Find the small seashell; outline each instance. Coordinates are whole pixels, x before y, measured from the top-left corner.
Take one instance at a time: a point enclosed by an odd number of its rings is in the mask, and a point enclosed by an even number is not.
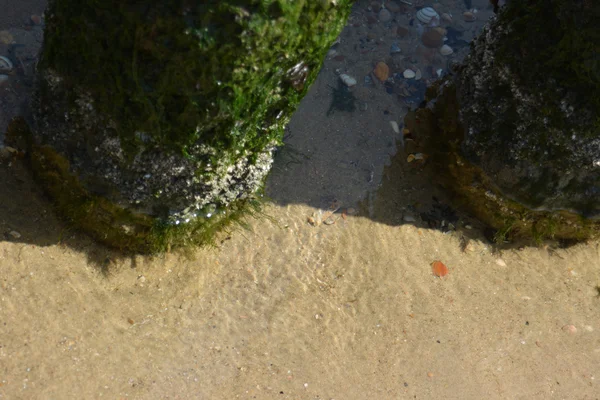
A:
[[[440,53],[445,56],[447,56],[453,54],[453,50],[450,46],[446,45],[443,45],[440,49]]]
[[[443,73],[443,68],[442,70],[441,68],[437,70],[436,73],[439,78],[441,78]]]
[[[416,74],[415,72],[410,69],[406,69],[403,73],[403,77],[407,79],[411,79],[415,78]]]
[[[407,158],[407,162],[410,163],[414,161],[415,160],[415,156],[412,154],[410,154]]]
[[[474,13],[469,11],[467,11],[463,13],[463,17],[466,22],[474,22],[476,19],[476,17]]]
[[[432,268],[432,271],[434,275],[441,278],[447,275],[449,271],[447,267],[441,261],[437,260],[431,264]]]
[[[0,56],[0,71],[11,71],[13,68],[14,67],[12,61],[11,63],[10,59],[4,56]]]
[[[357,83],[356,79],[346,74],[342,74],[339,76],[341,80],[346,86],[351,87],[357,84]]]
[[[399,134],[400,132],[400,130],[397,122],[395,121],[390,121],[390,124],[395,133]]]
[[[420,80],[422,77],[422,73],[420,69],[416,69],[418,70],[415,73],[415,80]]]
[[[439,18],[439,15],[433,8],[429,7],[424,7],[418,11],[416,15],[418,20],[422,23],[426,25],[428,25],[431,21],[431,20],[435,18]]]

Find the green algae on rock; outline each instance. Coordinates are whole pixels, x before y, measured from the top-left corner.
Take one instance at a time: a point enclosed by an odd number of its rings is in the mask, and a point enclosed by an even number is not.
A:
[[[284,127],[317,74],[328,48],[340,32],[349,14],[351,1],[233,0],[203,2],[176,0],[126,2],[85,0],[51,0],[47,11],[45,41],[38,66],[33,155],[39,178],[67,217],[98,238],[121,247],[125,237],[129,249],[154,251],[165,247],[164,240],[150,240],[150,236],[163,237],[159,232],[182,231],[181,235],[171,235],[170,244],[177,245],[187,241],[174,238],[191,232],[206,239],[231,210],[242,210],[260,189],[272,163],[272,149],[281,142]],[[111,226],[122,227],[108,234],[106,225],[88,223],[98,208],[85,206],[91,198],[112,221]]]
[[[600,76],[597,54],[589,50],[597,47],[600,39],[595,25],[600,17],[600,7],[589,2],[575,2],[559,0],[537,1],[509,2],[497,17],[493,19],[471,46],[471,52],[451,77],[447,77],[428,91],[428,105],[408,118],[428,141],[442,179],[461,203],[478,217],[503,233],[514,236],[549,237],[580,240],[597,236],[600,231],[600,104],[599,98]],[[562,41],[566,37],[575,47],[569,47]]]

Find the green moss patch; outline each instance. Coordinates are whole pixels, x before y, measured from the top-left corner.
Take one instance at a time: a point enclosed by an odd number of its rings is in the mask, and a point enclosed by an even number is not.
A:
[[[538,243],[547,238],[579,241],[600,237],[600,221],[589,219],[568,211],[539,211],[533,210],[511,199],[496,186],[491,178],[480,168],[470,162],[461,155],[461,143],[464,137],[464,128],[459,119],[459,106],[454,85],[447,80],[430,87],[427,100],[436,99],[435,104],[432,108],[421,108],[408,114],[405,119],[405,125],[418,137],[425,139],[429,159],[434,165],[438,182],[444,186],[452,196],[455,205],[467,211],[496,230],[496,240],[500,242],[506,239],[524,239],[533,240]]]

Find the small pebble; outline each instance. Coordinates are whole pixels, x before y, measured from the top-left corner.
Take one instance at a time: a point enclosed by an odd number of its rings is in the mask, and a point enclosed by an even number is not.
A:
[[[21,238],[21,234],[19,232],[12,230],[14,231],[10,231],[9,234],[11,236],[15,239],[17,239]]]
[[[10,76],[2,74],[1,76],[0,74],[0,86],[2,86],[7,83],[8,83],[9,77]]]
[[[388,79],[390,70],[387,64],[383,62],[378,62],[375,67],[374,71],[373,72],[378,79],[383,82],[387,80]]]
[[[346,74],[342,74],[339,76],[341,81],[347,86],[350,87],[355,86],[357,82],[356,79]]]
[[[463,13],[463,17],[466,22],[473,22],[477,19],[476,18],[475,14],[469,11]]]
[[[418,70],[415,73],[415,80],[420,80],[422,77],[422,73],[420,69],[416,69]]]
[[[400,26],[399,25],[396,31],[396,32],[399,37],[404,37],[408,36],[409,32],[408,28]]]
[[[390,54],[394,54],[399,53],[401,52],[401,48],[395,43],[392,43],[390,50]]]
[[[380,21],[383,22],[387,22],[391,20],[392,19],[392,15],[386,8],[380,10],[378,16]]]
[[[410,69],[406,69],[403,73],[404,78],[408,79],[412,79],[415,78],[416,74],[415,72]]]
[[[431,378],[435,376],[434,375],[432,372],[428,372],[427,375],[430,379]]]
[[[40,25],[42,23],[42,19],[41,16],[37,15],[31,15],[30,20],[31,18],[31,22],[35,25]]]
[[[495,260],[495,263],[500,266],[502,267],[506,267],[507,265],[503,259],[499,258]]]
[[[454,51],[453,50],[450,46],[446,45],[443,45],[439,50],[441,54],[445,56],[453,54]]]
[[[13,37],[8,31],[4,30],[2,31],[0,31],[0,43],[8,45],[12,44],[14,40]]]
[[[390,124],[394,132],[398,134],[400,133],[400,130],[397,122],[395,121],[390,121]]]
[[[403,220],[406,222],[416,222],[416,219],[411,215],[407,214],[403,216]]]
[[[387,9],[393,13],[397,13],[401,11],[401,7],[396,3],[392,1],[388,1],[385,5]]]
[[[577,333],[577,328],[573,325],[567,325],[563,326],[562,330],[571,334],[573,334]]]

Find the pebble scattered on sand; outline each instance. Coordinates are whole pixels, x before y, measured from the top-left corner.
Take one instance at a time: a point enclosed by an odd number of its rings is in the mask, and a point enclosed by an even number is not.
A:
[[[392,18],[392,14],[388,10],[384,8],[385,9],[381,9],[378,15],[380,21],[383,22],[387,22],[391,20]]]
[[[351,87],[356,85],[357,83],[356,79],[346,74],[342,74],[338,77],[340,77],[340,79],[346,86]]]
[[[567,325],[563,326],[562,330],[568,333],[573,334],[577,333],[577,328],[573,325]]]
[[[373,72],[376,77],[381,81],[386,81],[389,77],[390,70],[388,65],[384,62],[378,62],[375,67],[374,71]]]
[[[410,69],[406,69],[403,73],[404,78],[408,79],[412,79],[415,78],[416,74],[415,72]]]

